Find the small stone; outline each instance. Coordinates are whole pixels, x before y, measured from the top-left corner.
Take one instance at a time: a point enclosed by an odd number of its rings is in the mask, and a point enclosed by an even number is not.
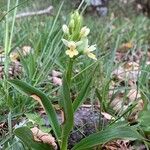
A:
[[[91,0],[91,5],[96,6],[98,6],[103,4],[102,1],[103,0]]]
[[[106,16],[108,12],[108,8],[106,7],[97,7],[96,9],[99,15],[102,16]]]

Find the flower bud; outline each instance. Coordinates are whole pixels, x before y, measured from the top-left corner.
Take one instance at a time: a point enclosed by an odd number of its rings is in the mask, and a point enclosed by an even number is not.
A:
[[[69,24],[69,28],[71,29],[72,32],[73,28],[74,30],[75,24],[73,19],[72,18]]]
[[[75,25],[73,27],[77,28],[78,29],[79,29],[82,23],[82,16],[78,13],[80,12],[76,11],[72,14],[71,15],[71,19],[70,24],[73,23]]]
[[[77,10],[76,12],[75,10],[74,17],[75,23],[81,25],[82,21],[82,17]]]
[[[65,23],[62,27],[62,29],[65,34],[69,34],[69,29],[67,25]]]
[[[90,33],[90,29],[85,26],[81,29],[80,34],[80,36],[83,37],[88,37],[86,36]]]

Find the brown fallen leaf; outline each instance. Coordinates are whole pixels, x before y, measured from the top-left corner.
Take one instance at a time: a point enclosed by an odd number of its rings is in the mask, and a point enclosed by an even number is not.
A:
[[[55,141],[55,138],[50,134],[46,133],[42,131],[36,127],[35,127],[30,130],[32,131],[34,138],[34,140],[40,142],[48,144],[52,146],[54,146],[52,147],[56,150],[57,149],[57,145]]]
[[[130,49],[134,47],[133,43],[131,42],[126,42],[128,43],[123,43],[119,48],[117,51],[120,52],[126,52]]]
[[[62,84],[62,79],[61,79],[57,77],[52,77],[52,81],[54,84],[55,85],[61,86]]]
[[[139,70],[139,64],[135,62],[127,62],[129,63],[125,63],[124,67],[126,71]]]
[[[149,61],[145,63],[147,64],[145,65],[150,65],[150,61]]]
[[[31,53],[32,49],[30,46],[23,46],[22,49],[24,57],[25,56],[29,55]]]
[[[128,94],[129,95],[127,95],[131,103],[135,101],[137,102],[137,104],[131,113],[128,119],[130,122],[133,122],[137,120],[138,118],[139,112],[141,112],[143,110],[144,106],[144,102],[141,98],[141,94],[136,90],[138,89],[131,89]]]
[[[37,94],[33,94],[29,97],[31,97],[39,103],[42,107],[44,110],[44,107],[41,101],[41,98],[36,95]]]
[[[122,44],[123,49],[124,48],[129,49],[133,47],[133,44],[130,42]]]
[[[39,102],[40,104],[41,102],[41,98],[34,94],[29,97],[31,97],[35,100]]]
[[[122,92],[121,92],[117,94],[116,95],[111,102],[110,106],[114,109],[113,110],[117,111],[115,112],[125,111],[128,107],[128,102],[124,100],[125,94]]]
[[[10,58],[12,62],[18,62],[20,58],[20,56],[18,52],[16,51],[14,51],[10,53]]]
[[[140,68],[138,63],[132,62],[128,62],[126,63],[122,66],[120,66],[116,69],[113,71],[113,74],[116,79],[120,81],[125,81],[127,78],[129,82],[129,86],[131,82],[132,85],[132,81],[134,83],[136,83],[137,80],[139,75],[140,75]]]
[[[54,70],[52,70],[52,77],[57,77],[62,75],[62,73],[58,71]]]
[[[115,16],[116,15],[112,12],[110,16],[110,20],[114,20]]]
[[[130,106],[135,102],[138,104],[133,108],[131,113],[128,117],[128,120],[131,122],[135,122],[137,120],[139,112],[141,112],[142,111],[144,107],[144,103],[139,92],[138,92],[136,88],[132,87],[132,89],[127,93],[129,94],[125,94],[125,92],[123,91],[117,94],[116,95],[113,99],[110,105],[113,109],[114,110],[117,112],[123,111],[127,110],[129,106]],[[109,96],[112,96],[112,92],[111,95]]]
[[[104,117],[105,118],[108,120],[114,120],[115,118],[109,114],[105,112],[101,112],[101,113]]]
[[[102,149],[105,150],[132,150],[130,149],[129,140],[115,140],[117,141],[112,141],[107,143],[103,145]]]

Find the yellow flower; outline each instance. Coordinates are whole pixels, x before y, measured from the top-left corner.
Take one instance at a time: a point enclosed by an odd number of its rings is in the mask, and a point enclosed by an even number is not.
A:
[[[95,50],[96,50],[96,45],[93,45],[89,46],[88,44],[88,40],[85,47],[84,54],[85,54],[90,58],[95,59],[93,60],[97,60],[97,59],[95,55],[96,54],[91,53]]]
[[[65,34],[69,34],[69,29],[67,25],[65,23],[62,27],[62,29]]]
[[[81,28],[80,35],[82,37],[88,37],[86,36],[90,33],[90,29],[85,26]]]
[[[70,58],[74,58],[73,57],[78,55],[79,53],[77,50],[77,46],[78,46],[83,42],[81,41],[76,42],[72,41],[68,41],[64,39],[62,39],[63,43],[70,49],[66,50],[65,54],[66,52],[66,56],[67,54]]]

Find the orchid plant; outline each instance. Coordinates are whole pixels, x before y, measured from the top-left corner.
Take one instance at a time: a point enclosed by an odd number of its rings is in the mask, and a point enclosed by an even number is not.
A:
[[[73,66],[74,60],[81,56],[81,55],[85,55],[90,58],[97,62],[96,55],[92,52],[96,49],[96,45],[89,45],[88,36],[91,30],[86,26],[82,26],[83,18],[79,13],[80,12],[76,11],[71,14],[70,21],[68,25],[64,24],[62,27],[64,34],[62,41],[67,48],[66,49],[65,53],[69,58],[68,67],[64,73],[63,78],[63,83],[61,89],[62,97],[62,101],[61,105],[64,115],[64,121],[61,125],[57,118],[57,114],[49,97],[44,93],[40,90],[32,86],[25,82],[18,80],[7,80],[10,84],[23,93],[31,97],[39,102],[45,110],[47,114],[49,121],[56,138],[58,145],[61,150],[68,150],[68,139],[72,130],[74,126],[74,114],[76,111],[86,99],[87,94],[90,88],[90,84],[91,84],[94,71],[91,73],[79,91],[77,96],[74,101],[72,101],[70,92],[73,70]],[[111,126],[102,131],[93,134],[83,139],[72,148],[72,150],[79,150],[90,149],[96,145],[103,144],[111,140],[118,138],[125,138],[142,139],[142,137],[133,129],[127,126],[121,124],[113,125],[113,129]],[[16,136],[20,139],[32,149],[41,150],[47,150],[51,148],[48,145],[38,142],[33,138],[32,134],[27,127],[23,127],[17,128],[14,132]],[[96,65],[95,69],[98,66]]]

